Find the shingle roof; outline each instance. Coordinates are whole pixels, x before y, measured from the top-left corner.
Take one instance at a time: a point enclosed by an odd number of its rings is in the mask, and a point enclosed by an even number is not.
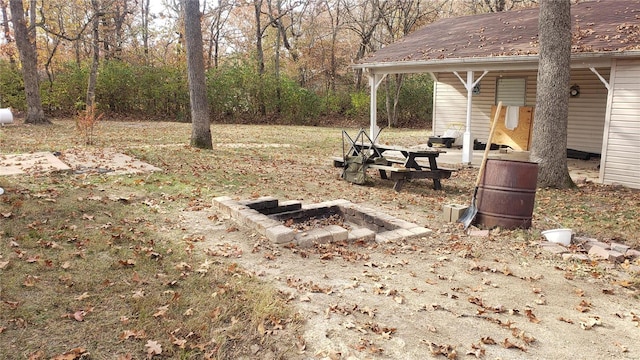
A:
[[[394,62],[409,62],[445,59],[502,56],[532,55],[538,53],[538,7],[523,10],[450,18],[437,21],[408,35],[402,39],[379,50],[359,62],[360,64]],[[640,50],[640,0],[599,0],[582,2],[571,7],[573,42],[572,53],[584,53],[635,50]]]

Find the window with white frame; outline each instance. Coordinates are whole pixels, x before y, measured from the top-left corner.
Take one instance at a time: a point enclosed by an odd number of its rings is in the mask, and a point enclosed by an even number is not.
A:
[[[504,106],[524,106],[526,102],[526,78],[498,78],[496,89],[496,103],[502,101]]]

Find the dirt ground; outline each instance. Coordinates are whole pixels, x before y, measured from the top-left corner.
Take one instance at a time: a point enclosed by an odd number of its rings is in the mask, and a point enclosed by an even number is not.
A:
[[[607,262],[586,264],[567,261],[543,251],[536,241],[509,237],[509,233],[493,233],[488,237],[470,237],[454,225],[437,229],[431,236],[405,243],[332,245],[307,249],[278,247],[244,228],[237,227],[230,219],[221,218],[211,210],[181,213],[186,233],[205,236],[201,249],[209,255],[237,263],[284,292],[304,320],[304,334],[298,354],[292,354],[291,358],[310,359],[423,359],[427,358],[548,359],[636,359],[640,357],[640,305],[636,293],[625,287],[624,274]],[[270,358],[269,354],[256,347],[255,358]],[[391,215],[407,218],[408,214],[395,213]]]
[[[205,238],[199,245],[203,256],[222,262],[234,262],[282,291],[303,320],[304,329],[298,352],[285,357],[291,359],[423,359],[427,358],[546,359],[640,359],[640,306],[638,290],[629,285],[625,266],[640,266],[640,263],[616,265],[606,262],[567,261],[542,249],[539,238],[523,238],[522,232],[492,231],[489,237],[470,237],[453,224],[444,224],[424,215],[424,202],[412,207],[410,196],[401,194],[397,202],[388,202],[382,210],[397,217],[434,230],[430,236],[408,242],[396,243],[337,244],[305,249],[273,245],[264,238],[208,209],[179,213],[185,236]],[[279,184],[285,189],[301,171],[288,161],[286,167],[278,168],[260,163],[262,172],[277,171]],[[326,199],[340,188],[345,192],[352,189],[339,184],[330,190],[323,179],[305,189],[311,199],[316,197]],[[251,348],[255,359],[268,359],[277,357],[257,344]],[[326,180],[335,169],[316,170],[312,175]],[[442,203],[447,194],[429,196],[429,204]],[[355,201],[367,207],[380,208],[380,203],[372,204]],[[98,163],[87,168],[103,169]],[[311,162],[320,163],[319,159],[310,158]],[[448,197],[456,198],[453,189]]]

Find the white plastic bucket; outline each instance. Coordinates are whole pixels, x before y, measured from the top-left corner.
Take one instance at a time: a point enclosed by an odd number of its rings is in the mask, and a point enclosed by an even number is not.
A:
[[[0,124],[8,124],[13,122],[13,116],[10,108],[0,108]]]
[[[562,229],[553,229],[544,231],[541,233],[547,240],[551,242],[558,243],[565,246],[569,246],[571,242],[572,234],[572,230],[564,228]]]

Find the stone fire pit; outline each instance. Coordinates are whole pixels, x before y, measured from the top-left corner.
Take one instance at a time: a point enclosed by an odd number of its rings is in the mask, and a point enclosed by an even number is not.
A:
[[[312,204],[303,204],[298,201],[287,201],[281,202],[277,199],[272,197],[262,197],[255,199],[236,201],[228,196],[213,198],[213,206],[219,213],[229,216],[238,224],[253,229],[276,244],[293,244],[300,247],[308,247],[318,244],[345,241],[351,242],[362,241],[388,242],[422,237],[430,233],[430,229],[394,217],[377,210],[352,203],[348,200],[340,199]],[[304,222],[322,224],[317,227],[300,230],[293,226]],[[328,221],[333,223],[324,225],[322,221],[309,221],[316,219],[339,218],[340,221]]]

